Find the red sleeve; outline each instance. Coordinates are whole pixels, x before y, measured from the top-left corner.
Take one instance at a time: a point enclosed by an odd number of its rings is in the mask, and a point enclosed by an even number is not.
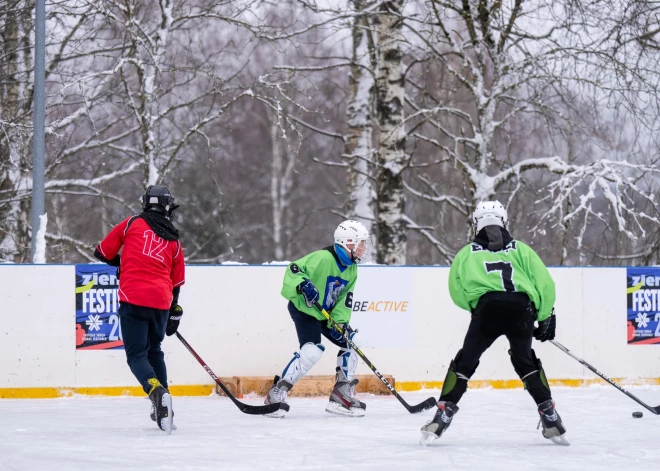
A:
[[[113,228],[109,234],[99,243],[98,248],[99,251],[106,259],[111,260],[116,256],[124,243],[125,237],[125,233],[128,223],[131,218],[129,217]]]
[[[185,269],[183,248],[180,240],[177,245],[177,250],[173,257],[172,262],[172,271],[171,276],[172,284],[173,288],[179,286],[183,285],[185,282]]]

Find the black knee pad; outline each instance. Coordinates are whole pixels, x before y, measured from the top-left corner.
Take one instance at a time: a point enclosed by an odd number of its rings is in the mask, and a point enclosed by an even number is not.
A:
[[[466,372],[460,371],[457,363],[460,359],[462,351],[460,349],[454,360],[451,361],[443,385],[440,400],[457,403],[465,392],[467,388],[467,384],[469,379],[475,372],[479,362],[471,370]]]
[[[551,398],[551,392],[541,361],[537,358],[533,349],[532,348],[531,353],[533,362],[535,366],[535,369],[530,371],[523,371],[522,367],[516,363],[515,359],[511,356],[511,361],[516,372],[524,384],[524,388],[528,391],[537,404],[539,404]],[[509,354],[511,355],[511,351],[509,349]]]
[[[462,354],[462,349],[460,349],[457,354],[454,360],[451,361],[450,366],[450,370],[452,370],[456,373],[460,373],[460,374],[465,376],[469,379],[475,372],[480,362],[479,361],[471,368],[463,368],[459,371],[458,364],[461,358]]]
[[[524,371],[524,367],[518,363],[516,361],[512,354],[511,350],[508,350],[510,357],[511,362],[516,372],[521,379],[534,370]],[[532,360],[536,370],[542,371],[542,365],[541,361],[537,357],[534,350],[531,348],[531,354]]]

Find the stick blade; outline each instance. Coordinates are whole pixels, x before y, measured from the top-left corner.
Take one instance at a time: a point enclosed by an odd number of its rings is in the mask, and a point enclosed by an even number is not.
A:
[[[437,399],[431,397],[419,404],[412,406],[408,409],[411,414],[416,414],[433,408],[437,406]]]
[[[250,415],[262,415],[271,414],[275,412],[280,411],[288,412],[290,408],[288,404],[284,403],[274,403],[269,405],[254,406],[246,404],[241,404],[243,405],[238,408],[243,412]]]

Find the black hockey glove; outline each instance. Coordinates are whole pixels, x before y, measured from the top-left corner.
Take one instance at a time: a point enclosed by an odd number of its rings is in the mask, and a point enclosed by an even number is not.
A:
[[[183,309],[178,304],[171,308],[169,312],[169,316],[166,329],[166,335],[169,336],[175,334],[178,328],[181,318],[183,314]]]
[[[535,339],[543,342],[555,339],[556,322],[556,318],[554,308],[553,309],[550,316],[546,319],[544,321],[540,321],[538,327],[533,331],[533,335]]]
[[[100,251],[98,247],[96,247],[95,250],[94,255],[96,258],[102,262],[114,267],[119,267],[120,265],[121,258],[120,254],[118,254],[112,259],[108,259],[103,256]]]
[[[319,291],[309,279],[305,278],[303,282],[298,285],[296,289],[300,293],[304,296],[307,306],[311,308],[319,299]]]

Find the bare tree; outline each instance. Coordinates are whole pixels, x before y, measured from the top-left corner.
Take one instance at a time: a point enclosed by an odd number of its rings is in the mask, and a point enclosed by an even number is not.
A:
[[[504,0],[343,0],[338,2],[230,0],[63,2],[53,0],[48,4],[47,75],[47,201],[51,258],[64,261],[91,259],[91,249],[107,226],[139,207],[136,198],[146,184],[167,183],[185,203],[176,222],[185,223],[189,262],[212,263],[233,260],[253,262],[297,256],[327,236],[328,219],[355,217],[367,222],[377,236],[377,261],[384,263],[447,263],[469,234],[468,216],[479,199],[498,198],[507,204],[515,233],[529,236],[551,263],[648,263],[658,260],[658,141],[658,2],[611,0]],[[32,102],[31,1],[11,0],[0,7],[0,259],[24,261],[29,241],[30,154]]]
[[[435,147],[442,157],[436,164],[455,168],[444,188],[427,191],[428,176],[417,173],[418,184],[407,185],[415,197],[444,204],[447,209],[467,216],[479,200],[500,197],[509,205],[533,186],[546,194],[532,196],[534,203],[526,205],[526,220],[537,219],[530,226],[532,233],[570,229],[580,250],[586,229],[593,220],[606,224],[600,203],[604,201],[615,218],[616,228],[633,240],[645,233],[644,224],[659,222],[658,206],[652,195],[657,194],[660,171],[654,159],[641,161],[635,157],[648,126],[656,126],[657,107],[644,98],[657,93],[657,73],[642,49],[629,43],[624,54],[615,40],[617,27],[630,21],[623,4],[618,5],[617,25],[610,24],[608,2],[544,2],[467,0],[424,2],[424,16],[408,16],[404,23],[414,42],[408,53],[413,66],[407,77],[410,89],[419,91],[407,101],[412,110],[407,122],[413,138]],[[435,95],[433,90],[423,86],[420,79],[431,63],[447,72],[447,87],[453,89],[454,100]],[[617,119],[626,119],[627,142],[613,140],[608,128],[615,125],[612,110],[619,112]],[[569,162],[565,137],[567,133],[579,134],[581,151]],[[656,175],[646,184],[638,183],[641,175]],[[650,206],[646,211],[640,205],[640,199]],[[528,132],[526,136],[515,135],[522,129]],[[452,256],[451,251],[444,251],[445,260]],[[534,135],[535,124],[543,123]],[[431,158],[418,161],[433,164]]]
[[[249,40],[260,28],[242,19],[251,15],[250,8],[259,6],[257,1],[237,3],[217,0],[202,0],[187,4],[164,0],[151,4],[138,1],[111,1],[105,2],[66,2],[49,4],[48,82],[47,137],[48,157],[45,186],[50,199],[59,198],[56,207],[70,209],[63,201],[75,197],[91,197],[89,205],[96,206],[99,197],[119,203],[122,211],[138,209],[134,197],[145,185],[163,182],[177,162],[184,160],[194,144],[205,141],[210,148],[214,139],[204,133],[210,124],[224,116],[239,101],[253,98],[252,83],[241,83],[236,76],[248,59],[237,57],[236,50],[249,51]],[[17,159],[26,150],[16,151],[17,132],[13,131],[4,149],[13,149],[11,171],[3,169],[7,190],[12,215],[25,206],[31,192],[29,179],[20,185],[21,173],[30,170]],[[90,244],[77,239],[65,226],[98,235],[98,225],[91,231],[74,216],[57,215],[60,232],[47,234],[51,240],[73,246],[75,250],[88,250]],[[30,86],[30,58],[22,69],[8,67],[13,79],[23,69],[20,83],[7,89],[12,106],[17,106],[16,91]],[[222,26],[233,25],[245,32],[242,36],[200,35],[200,31],[221,31]],[[14,39],[5,45],[11,64],[18,64],[13,49],[29,51],[29,44],[22,49]],[[23,105],[22,116],[30,116],[32,102],[28,98]],[[4,25],[10,29],[21,23],[8,18]],[[14,227],[5,231],[9,234],[27,234]],[[18,122],[11,130],[19,130],[26,126]],[[16,10],[8,7],[7,14],[16,16]],[[10,39],[21,34],[11,30]],[[241,44],[233,44],[240,36]],[[31,11],[26,7],[28,20]]]

